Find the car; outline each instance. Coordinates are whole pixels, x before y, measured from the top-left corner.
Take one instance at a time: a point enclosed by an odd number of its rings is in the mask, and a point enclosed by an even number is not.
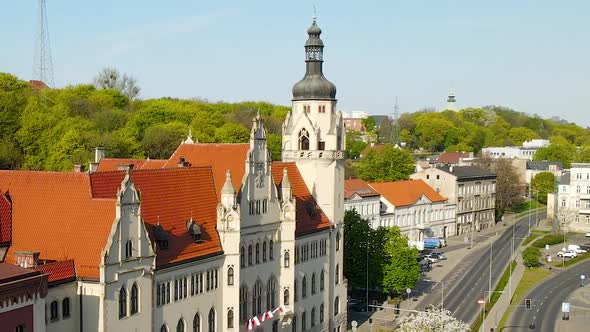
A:
[[[557,254],[558,257],[571,258],[573,258],[577,256],[577,253],[574,251],[559,251]]]
[[[432,254],[427,254],[429,255],[425,255],[425,258],[432,263],[437,263],[439,261],[436,255]]]
[[[366,301],[363,299],[349,299],[348,302],[348,308],[353,311],[362,312],[366,311],[367,310]]]
[[[585,237],[590,238],[590,232],[586,232],[588,233],[585,233]]]
[[[432,253],[431,256],[437,258],[439,260],[446,260],[447,258],[447,256],[442,252],[434,252],[436,253]]]

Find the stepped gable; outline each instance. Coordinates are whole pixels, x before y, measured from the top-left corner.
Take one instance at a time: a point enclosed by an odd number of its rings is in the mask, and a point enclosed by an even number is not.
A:
[[[154,233],[155,227],[159,223],[169,236],[169,244],[168,249],[156,249],[157,255],[156,262],[157,268],[187,260],[200,258],[221,253],[222,249],[219,236],[216,230],[216,216],[217,199],[211,167],[188,167],[186,168],[159,169],[131,171],[131,179],[141,195],[141,214],[152,243],[155,243]],[[116,172],[100,172],[91,174],[91,188],[94,199],[114,199],[122,181],[126,173],[122,171]],[[191,216],[200,227],[202,232],[201,238],[203,242],[195,243],[185,227]]]
[[[89,174],[69,172],[4,171],[0,171],[0,191],[9,192],[12,202],[12,244],[8,252],[7,261],[15,264],[14,252],[19,251],[27,251],[40,252],[40,259],[60,261],[74,259],[78,276],[93,279],[99,279],[99,266],[101,251],[105,245],[115,217],[115,199],[92,199]]]
[[[188,165],[186,166],[211,166],[215,180],[215,192],[219,195],[224,184],[227,170],[231,170],[232,174],[232,183],[237,192],[239,191],[245,171],[245,162],[250,145],[247,143],[235,143],[231,144],[227,143],[220,144],[214,143],[195,143],[191,144],[181,144],[176,150],[163,167],[168,168],[178,167],[178,163],[183,156]]]
[[[288,177],[292,187],[292,193],[296,201],[296,237],[331,227],[333,224],[328,218],[317,204],[305,183],[295,163],[293,162],[275,162],[272,163],[272,172],[275,184],[279,186],[283,176],[283,169],[287,168]]]
[[[371,186],[393,205],[397,207],[412,205],[418,201],[424,194],[431,202],[445,202],[447,199],[438,193],[431,187],[422,180],[404,180],[402,181],[374,183],[370,183]]]

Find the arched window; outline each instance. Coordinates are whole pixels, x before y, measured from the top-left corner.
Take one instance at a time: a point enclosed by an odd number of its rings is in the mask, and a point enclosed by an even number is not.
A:
[[[312,274],[311,283],[311,293],[313,296],[316,292],[316,277],[315,273]]]
[[[58,318],[58,305],[57,301],[52,301],[50,305],[50,319],[53,320],[57,320]]]
[[[200,314],[198,313],[196,313],[193,319],[193,332],[201,332],[201,321]]]
[[[256,243],[255,250],[256,250],[255,252],[256,264],[259,264],[260,262],[260,247],[259,243]]]
[[[248,264],[249,266],[252,265],[252,245],[249,245],[248,248]]]
[[[241,246],[240,251],[240,265],[241,267],[245,267],[245,257],[244,246]]]
[[[161,332],[168,332],[168,329],[166,324],[165,323],[161,326],[160,331]]]
[[[227,313],[227,328],[233,328],[234,326],[234,315],[233,310],[230,309]]]
[[[273,310],[276,306],[276,282],[275,278],[271,276],[267,284],[267,294],[266,307],[267,311]]]
[[[303,310],[301,320],[302,330],[305,330],[307,326],[307,323],[306,312],[304,311]]]
[[[306,129],[302,129],[299,133],[299,150],[309,150],[309,135]]]
[[[283,302],[284,300],[283,304],[285,305],[289,305],[290,296],[289,291],[290,290],[286,289],[284,291],[284,297]]]
[[[273,240],[270,240],[269,243],[269,258],[270,260],[274,260],[274,255],[273,244]]]
[[[340,248],[340,234],[338,231],[336,234],[336,250],[337,252]]]
[[[182,318],[180,318],[177,324],[176,331],[179,332],[184,332],[185,330],[185,326],[184,322]]]
[[[125,258],[129,258],[132,257],[132,251],[133,247],[131,239],[126,242],[125,251]]]
[[[208,317],[208,331],[211,332],[216,332],[216,321],[215,323],[216,317],[215,312],[213,308],[211,308]]]
[[[254,285],[253,289],[252,310],[252,314],[253,316],[260,315],[262,312],[262,282],[259,280],[257,280]]]
[[[234,285],[234,271],[233,267],[229,267],[228,269],[227,276],[227,282],[230,286]]]
[[[339,297],[337,296],[334,301],[334,315],[335,315],[339,314],[340,306]]]
[[[311,326],[312,328],[315,327],[316,314],[316,310],[315,307],[313,307],[311,312],[311,316],[310,318],[311,322]]]
[[[138,290],[138,286],[134,283],[131,289],[131,315],[136,314],[138,311],[138,295],[139,297]]]
[[[296,278],[294,281],[294,302],[297,302],[298,300],[298,282]]]
[[[325,304],[321,303],[319,309],[320,313],[319,311],[319,317],[320,323],[323,323],[324,321],[324,305]]]
[[[267,260],[267,246],[266,241],[264,241],[262,247],[262,256],[263,262],[266,262]]]
[[[244,322],[248,320],[248,290],[246,286],[241,286],[240,291],[240,319],[243,323]]]
[[[70,301],[69,297],[66,297],[62,302],[62,318],[69,318],[70,316]]]
[[[306,276],[303,276],[302,283],[302,298],[306,298],[307,294],[307,285]]]
[[[289,253],[287,250],[284,254],[284,266],[285,268],[289,268],[290,264],[290,260]]]
[[[120,289],[119,296],[119,318],[123,318],[123,317],[127,316],[127,296],[126,291],[124,286]]]
[[[339,265],[337,264],[335,268],[335,284],[338,284],[339,282]]]
[[[325,272],[326,271],[322,270],[320,276],[320,291],[323,291],[324,290],[325,280]]]
[[[292,321],[292,332],[297,332],[297,317],[298,316],[294,315]]]

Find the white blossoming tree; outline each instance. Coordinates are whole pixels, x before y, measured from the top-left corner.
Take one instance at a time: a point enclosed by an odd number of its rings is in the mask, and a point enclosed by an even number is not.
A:
[[[468,325],[458,320],[452,316],[450,311],[437,308],[432,308],[427,312],[420,312],[409,316],[405,316],[400,319],[401,323],[397,331],[406,332],[414,332],[418,331],[425,332],[469,332],[470,328]]]

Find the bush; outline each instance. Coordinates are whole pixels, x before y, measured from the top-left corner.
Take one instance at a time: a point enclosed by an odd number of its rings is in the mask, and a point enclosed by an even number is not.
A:
[[[548,234],[534,242],[532,246],[539,248],[545,248],[546,245],[553,245],[561,243],[565,242],[564,241],[563,236],[559,234],[557,234],[551,233],[553,234]]]
[[[524,250],[522,254],[524,265],[527,267],[535,267],[540,265],[540,263],[539,259],[541,255],[541,252],[538,247],[532,246]]]

